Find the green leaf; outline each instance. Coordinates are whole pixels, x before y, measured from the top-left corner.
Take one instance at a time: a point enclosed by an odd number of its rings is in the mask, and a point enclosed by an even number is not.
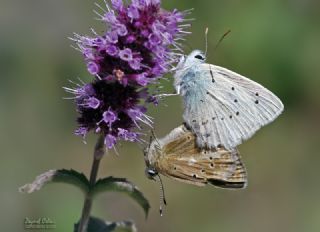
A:
[[[127,194],[130,197],[134,200],[143,208],[146,215],[147,217],[150,206],[150,205],[148,201],[144,196],[143,194],[135,185],[123,178],[120,178],[108,177],[103,179],[99,179],[91,191],[92,195],[96,195],[99,193],[112,191],[113,192],[119,192]]]
[[[89,182],[85,175],[74,170],[67,170],[64,169],[60,170],[51,170],[44,173],[36,177],[34,181],[19,188],[19,191],[23,193],[32,193],[39,190],[45,185],[49,183],[65,183],[73,185],[80,188],[84,193],[88,192],[89,190]]]
[[[113,232],[117,231],[128,232],[137,232],[136,226],[135,226],[133,222],[129,221],[117,222],[106,222],[98,218],[92,217],[91,216],[88,223],[87,232]],[[78,230],[79,223],[76,223],[74,227],[74,232],[77,232]]]

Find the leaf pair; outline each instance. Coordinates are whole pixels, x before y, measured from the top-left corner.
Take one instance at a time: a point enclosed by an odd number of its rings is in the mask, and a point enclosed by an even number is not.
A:
[[[51,183],[65,183],[73,185],[79,188],[86,194],[90,194],[94,198],[97,194],[105,192],[117,192],[124,193],[140,205],[143,209],[146,217],[150,208],[149,202],[144,196],[140,190],[133,184],[127,180],[123,178],[119,178],[109,177],[98,180],[95,185],[91,187],[87,178],[83,173],[80,173],[74,170],[68,170],[62,169],[60,170],[51,170],[44,173],[36,177],[34,181],[19,188],[19,191],[23,193],[32,193],[41,189],[45,185]],[[108,225],[111,228],[112,223]],[[101,220],[99,219],[93,219],[96,220]]]

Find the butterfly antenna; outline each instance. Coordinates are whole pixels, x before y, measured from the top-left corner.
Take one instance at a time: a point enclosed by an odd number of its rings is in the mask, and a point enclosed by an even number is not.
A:
[[[205,31],[205,47],[206,45],[205,50],[205,58],[207,56],[208,48],[208,36],[209,28],[207,27]]]
[[[224,33],[216,45],[214,49],[215,51],[224,39],[231,31],[232,30],[229,30],[225,33]]]
[[[150,136],[148,148],[148,153],[150,151],[151,145],[153,138],[154,137]]]
[[[153,129],[151,129],[151,132],[153,137],[157,143],[160,148],[161,146],[159,140],[157,138]]]
[[[167,204],[165,196],[165,194],[162,180],[159,174],[157,176],[159,180],[160,186],[160,209],[159,207],[160,216],[163,216],[163,210],[164,206],[168,205]]]

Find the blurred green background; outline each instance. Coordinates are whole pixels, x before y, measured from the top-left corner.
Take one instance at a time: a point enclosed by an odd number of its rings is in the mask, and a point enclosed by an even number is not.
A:
[[[262,1],[238,0],[221,1],[163,0],[164,7],[168,9],[177,8],[181,10],[195,8],[192,16],[197,19],[193,24],[188,42],[194,48],[204,49],[204,32],[206,27],[210,27],[209,40],[209,61],[247,76],[269,88],[281,98],[285,105],[285,112],[272,124],[264,128],[251,139],[239,147],[249,174],[249,185],[247,189],[236,191],[223,190],[212,187],[199,188],[164,178],[168,204],[163,218],[159,216],[159,186],[144,177],[144,163],[140,146],[126,143],[119,149],[121,156],[110,154],[102,162],[100,176],[110,175],[128,178],[140,187],[150,201],[152,206],[148,220],[144,219],[143,211],[133,202],[122,195],[108,194],[97,199],[94,205],[93,214],[102,218],[113,220],[134,219],[140,231],[190,232],[195,231],[207,232],[218,231],[222,232],[239,231],[244,232],[297,231],[320,232],[320,174],[319,170],[320,156],[319,150],[320,134],[320,0],[268,0]],[[0,231],[24,231],[23,224],[24,218],[48,217],[56,222],[57,231],[72,231],[73,223],[79,219],[83,201],[82,193],[71,186],[59,184],[50,185],[32,195],[18,194],[18,187],[33,180],[35,176],[49,169],[62,168],[72,168],[89,173],[95,136],[89,137],[87,145],[83,144],[81,139],[73,135],[76,114],[72,101],[61,99],[67,96],[61,86],[69,86],[68,79],[74,80],[78,77],[84,80],[90,80],[81,55],[70,47],[71,42],[66,38],[74,32],[89,34],[91,26],[102,32],[104,26],[94,19],[94,1],[64,0],[0,0],[0,149],[1,154],[0,171],[1,180],[0,201]],[[172,97],[164,102],[169,106],[151,107],[149,112],[155,119],[157,136],[163,136],[182,122],[182,108],[180,99]],[[214,52],[214,46],[219,39],[229,28],[233,31]],[[171,83],[164,82],[166,92],[173,92]]]

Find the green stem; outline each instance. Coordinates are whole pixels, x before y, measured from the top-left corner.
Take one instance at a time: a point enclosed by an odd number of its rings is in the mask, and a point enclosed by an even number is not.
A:
[[[95,146],[94,153],[93,163],[92,164],[90,176],[90,189],[95,185],[99,168],[100,162],[105,152],[104,140],[104,136],[101,135],[98,140]],[[78,232],[86,232],[90,216],[90,214],[92,206],[92,198],[90,190],[89,190],[86,195],[82,212],[82,215],[79,223]]]

